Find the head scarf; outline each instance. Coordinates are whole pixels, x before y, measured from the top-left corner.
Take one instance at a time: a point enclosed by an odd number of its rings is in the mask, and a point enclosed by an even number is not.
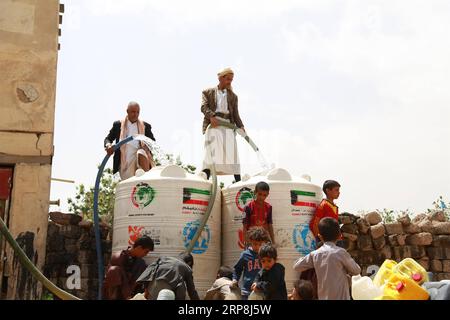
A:
[[[220,77],[230,74],[234,74],[233,70],[230,68],[226,68],[224,69],[218,73],[218,77]]]

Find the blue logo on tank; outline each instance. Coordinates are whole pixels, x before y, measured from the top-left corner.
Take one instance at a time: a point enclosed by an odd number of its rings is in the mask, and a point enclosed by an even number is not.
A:
[[[205,225],[200,236],[197,240],[193,249],[192,254],[201,254],[205,252],[208,248],[211,237],[211,233],[208,225]],[[188,222],[185,226],[183,230],[183,239],[185,248],[189,247],[189,244],[193,238],[198,229],[200,224],[199,219],[194,221]]]
[[[292,233],[294,247],[298,252],[304,255],[308,254],[312,251],[316,249],[316,241],[314,236],[309,228],[309,224],[304,223],[302,224],[296,224],[293,229],[293,235]]]

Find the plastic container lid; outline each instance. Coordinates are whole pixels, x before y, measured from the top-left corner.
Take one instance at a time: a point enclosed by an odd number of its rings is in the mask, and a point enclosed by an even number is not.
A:
[[[416,282],[420,282],[422,279],[422,275],[419,273],[415,273],[412,275],[412,279],[416,281]]]

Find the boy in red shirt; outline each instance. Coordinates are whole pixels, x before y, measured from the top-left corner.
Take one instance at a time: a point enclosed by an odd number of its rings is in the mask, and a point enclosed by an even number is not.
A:
[[[333,218],[338,222],[338,206],[335,205],[334,200],[338,199],[340,192],[340,185],[337,181],[331,180],[326,180],[323,185],[323,191],[327,198],[323,199],[317,208],[314,216],[310,222],[310,229],[316,238],[318,238],[319,231],[318,228],[319,223],[322,218],[329,217]]]
[[[245,216],[243,220],[243,229],[244,235],[247,235],[247,231],[252,227],[259,226],[257,227],[262,227],[269,233],[272,244],[275,245],[272,216],[272,206],[264,200],[268,197],[270,189],[269,185],[265,182],[258,182],[255,187],[254,196],[255,194],[255,200],[253,200],[244,207]],[[246,243],[248,243],[248,239],[245,239]]]

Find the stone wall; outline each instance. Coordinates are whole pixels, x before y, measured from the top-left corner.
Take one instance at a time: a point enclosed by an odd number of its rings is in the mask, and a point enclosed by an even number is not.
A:
[[[391,259],[399,262],[405,258],[413,258],[427,270],[432,272],[434,282],[450,278],[450,223],[442,211],[437,211],[427,214],[420,214],[412,219],[407,215],[401,216],[393,223],[382,223],[382,217],[376,212],[372,212],[361,217],[346,213],[341,214],[339,218],[342,225],[341,229],[344,239],[345,246],[347,250],[361,267],[363,275],[371,274],[371,270],[367,268],[374,265],[381,266],[385,259]]]
[[[98,282],[97,259],[94,228],[91,222],[82,221],[80,216],[72,214],[63,214],[58,212],[54,212],[50,214],[51,221],[49,221],[47,236],[47,253],[44,274],[49,280],[62,289],[82,299],[86,299],[93,300],[97,299]],[[109,237],[110,228],[104,224],[101,229],[103,259],[106,266],[109,262],[111,254],[112,243]]]

